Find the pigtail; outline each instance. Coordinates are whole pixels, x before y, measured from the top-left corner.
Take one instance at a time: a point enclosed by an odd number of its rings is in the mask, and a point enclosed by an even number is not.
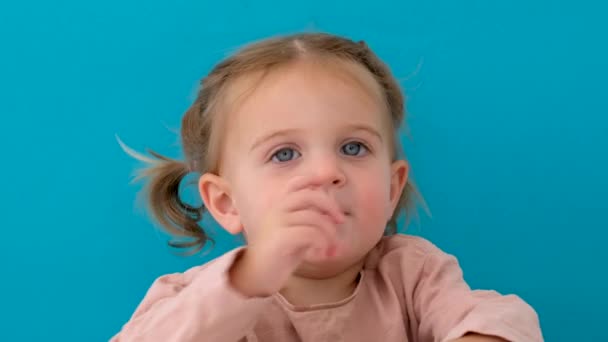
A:
[[[131,156],[149,165],[139,171],[133,181],[147,180],[143,190],[146,196],[147,206],[152,216],[166,232],[176,238],[168,242],[169,246],[180,249],[189,249],[185,254],[194,254],[202,249],[208,241],[214,242],[199,224],[204,213],[204,206],[193,206],[183,201],[180,195],[180,186],[183,180],[190,172],[186,164],[180,161],[163,156],[149,149],[148,152],[153,158],[140,154],[127,146],[117,137],[119,143],[124,151]]]
[[[405,229],[414,220],[418,221],[420,217],[418,210],[418,206],[421,206],[425,213],[430,217],[432,216],[429,207],[417,187],[412,180],[408,180],[400,197],[393,215],[387,224],[387,228],[385,231],[385,235],[391,235],[395,234],[399,231],[397,222],[401,214],[405,214],[405,222],[403,228]]]

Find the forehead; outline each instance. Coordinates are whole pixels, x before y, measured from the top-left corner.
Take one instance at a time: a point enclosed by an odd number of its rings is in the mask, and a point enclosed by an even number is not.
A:
[[[384,126],[391,121],[384,95],[378,83],[367,69],[357,63],[346,61],[302,60],[278,67],[270,71],[254,73],[241,77],[235,81],[227,91],[225,102],[230,108],[226,113],[229,124],[234,124],[232,129],[243,128],[237,123],[246,123],[246,129],[250,132],[257,127],[256,122],[261,123],[264,129],[277,121],[286,125],[297,124],[298,120],[310,118],[317,114],[323,114],[326,120],[339,119],[372,121]]]

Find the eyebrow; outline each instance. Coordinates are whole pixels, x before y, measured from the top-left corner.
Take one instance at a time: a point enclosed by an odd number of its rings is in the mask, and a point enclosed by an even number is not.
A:
[[[349,130],[351,130],[360,131],[358,130],[364,131],[376,137],[380,142],[384,142],[381,134],[377,130],[370,126],[363,124],[353,124],[348,126]]]
[[[267,135],[261,137],[255,140],[252,145],[250,150],[252,151],[264,143],[275,138],[292,134],[300,130],[296,129],[286,129],[284,130],[279,130]],[[371,135],[375,137],[381,142],[383,142],[382,136],[377,130],[370,126],[363,124],[354,124],[347,126],[347,130],[358,131],[364,131]]]
[[[255,140],[252,145],[250,150],[252,151],[258,147],[260,145],[266,142],[275,138],[291,134],[292,133],[298,131],[295,129],[287,129],[283,130],[280,130],[267,135],[261,137]]]

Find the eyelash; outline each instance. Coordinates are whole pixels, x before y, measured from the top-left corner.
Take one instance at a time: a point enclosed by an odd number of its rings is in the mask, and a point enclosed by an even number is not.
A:
[[[292,147],[286,146],[287,147],[282,147],[276,150],[272,153],[269,161],[277,163],[286,163],[298,158],[302,155],[296,149]],[[350,144],[356,144],[360,146],[360,148],[364,149],[365,151],[363,155],[345,155],[351,157],[361,157],[366,155],[372,152],[368,145],[360,141],[355,140],[349,141],[343,144],[340,148],[341,152],[344,147]],[[299,155],[298,157],[290,159],[285,161],[275,160],[277,154],[281,152],[287,150],[292,150],[294,153]]]

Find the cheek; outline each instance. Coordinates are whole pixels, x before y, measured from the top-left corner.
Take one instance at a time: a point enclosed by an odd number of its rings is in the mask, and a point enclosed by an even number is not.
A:
[[[373,221],[373,224],[377,224],[384,225],[391,215],[390,190],[390,171],[381,169],[376,172],[370,173],[364,176],[360,175],[357,185],[357,196],[359,210],[364,213],[364,217],[367,217],[366,221]]]
[[[235,200],[235,205],[242,225],[247,234],[250,236],[255,233],[260,223],[264,219],[263,215],[268,212],[275,200],[273,191],[274,187],[270,184],[258,181],[252,181],[249,178],[248,181],[241,182],[237,188],[239,190],[234,194]]]
[[[376,184],[376,186],[369,187],[362,195],[360,200],[362,208],[361,208],[366,214],[375,220],[381,220],[388,219],[390,215],[391,208],[389,195],[389,191],[383,187],[377,186],[380,184]]]

